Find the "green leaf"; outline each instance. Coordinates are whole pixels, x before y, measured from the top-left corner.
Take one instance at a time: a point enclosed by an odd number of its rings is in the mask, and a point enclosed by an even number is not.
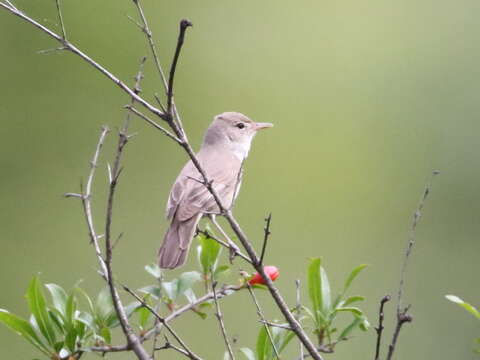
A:
[[[65,337],[65,345],[72,353],[75,352],[77,335],[77,331],[73,326],[67,333]]]
[[[309,294],[312,305],[314,318],[318,327],[320,325],[320,321],[317,314],[321,312],[322,307],[321,290],[320,270],[321,260],[320,258],[313,258],[310,262],[308,269],[308,286]]]
[[[145,329],[148,323],[148,322],[152,315],[150,311],[147,308],[143,307],[139,307],[134,311],[138,313],[138,317],[139,325],[141,329]]]
[[[239,349],[239,351],[245,356],[247,360],[257,360],[254,352],[249,348],[244,347]]]
[[[82,289],[78,287],[74,289],[76,290],[76,291],[81,293],[84,297],[87,302],[90,311],[93,315],[95,312],[95,308],[93,302],[87,293]]]
[[[178,291],[178,279],[175,279],[170,282],[164,282],[162,283],[162,287],[166,295],[171,301],[175,301],[177,297]]]
[[[42,291],[40,282],[37,276],[34,276],[30,283],[26,296],[29,304],[30,310],[35,318],[38,325],[40,331],[50,345],[54,346],[56,342],[55,337],[55,333],[52,321],[48,313],[44,295]]]
[[[362,296],[353,296],[349,297],[345,300],[340,302],[338,305],[338,307],[344,307],[349,305],[353,303],[365,300],[366,299]]]
[[[202,233],[196,236],[199,243],[197,250],[198,260],[202,268],[203,273],[206,274],[216,270],[217,263],[219,255],[221,250],[221,246],[218,242]]]
[[[75,314],[77,307],[76,301],[73,291],[68,297],[65,308],[65,324],[67,329],[72,330],[74,321],[75,319]]]
[[[104,324],[114,311],[113,303],[111,297],[108,287],[104,287],[95,300],[94,311],[95,318],[100,324]]]
[[[362,316],[363,316],[363,312],[359,309],[355,307],[339,307],[334,310],[336,312],[350,312],[354,314],[354,315],[359,317]]]
[[[157,264],[150,264],[145,266],[145,270],[150,274],[157,279],[161,279],[162,277],[162,272],[160,268]]]
[[[161,296],[161,290],[159,286],[157,285],[150,285],[139,289],[139,291],[150,295],[156,299],[159,299]]]
[[[476,317],[480,319],[480,313],[475,307],[459,298],[458,296],[452,295],[446,295],[447,300],[448,300],[457,304]]]
[[[258,360],[267,360],[267,350],[268,346],[267,345],[267,341],[269,341],[267,332],[266,331],[264,326],[262,326],[257,337],[256,347],[257,357]]]
[[[181,274],[178,280],[177,294],[177,298],[180,295],[184,294],[186,290],[191,288],[195,282],[197,282],[201,280],[201,275],[199,272],[195,271],[190,271],[192,272],[186,272]]]
[[[67,294],[63,288],[58,285],[52,283],[44,285],[46,286],[46,287],[49,291],[52,297],[54,307],[59,310],[62,315],[65,315],[65,310],[67,299]]]
[[[220,265],[222,266],[218,266],[214,273],[214,278],[217,280],[222,277],[228,275],[230,271],[230,267],[227,265]]]
[[[343,294],[345,293],[350,286],[354,279],[358,276],[360,272],[368,266],[367,264],[362,264],[353,269],[347,278],[344,285]]]
[[[331,312],[331,298],[330,287],[327,275],[321,264],[321,258],[312,258],[308,270],[308,286],[309,294],[316,320],[317,327],[323,323],[322,318],[325,318]]]
[[[331,295],[329,281],[326,272],[322,266],[320,266],[321,289],[321,293],[323,306],[322,312],[324,316],[327,316],[331,310]]]
[[[352,331],[359,326],[359,325],[362,321],[362,318],[358,317],[355,317],[353,321],[342,331],[338,337],[338,341],[340,341],[345,340]]]
[[[111,343],[111,334],[109,328],[105,327],[102,327],[100,330],[100,335],[108,345],[109,344]]]
[[[44,354],[50,357],[50,352],[47,346],[42,343],[42,342],[35,332],[31,324],[24,319],[13,314],[4,309],[0,309],[0,322],[2,323],[19,335],[23,337],[34,346]]]

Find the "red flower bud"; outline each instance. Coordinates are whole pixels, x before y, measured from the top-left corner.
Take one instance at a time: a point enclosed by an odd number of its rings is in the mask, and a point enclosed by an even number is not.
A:
[[[265,266],[264,269],[265,274],[273,281],[277,279],[279,275],[279,271],[277,267],[273,266]],[[250,285],[259,284],[266,284],[265,280],[257,271],[253,276],[248,282]]]

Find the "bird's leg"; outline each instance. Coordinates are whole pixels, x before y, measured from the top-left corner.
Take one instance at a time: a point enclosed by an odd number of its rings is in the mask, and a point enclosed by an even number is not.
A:
[[[229,252],[230,250],[229,259],[231,263],[235,257],[240,251],[239,247],[233,242],[222,228],[218,223],[216,219],[216,215],[209,213],[208,216],[210,220],[226,240],[229,246]]]

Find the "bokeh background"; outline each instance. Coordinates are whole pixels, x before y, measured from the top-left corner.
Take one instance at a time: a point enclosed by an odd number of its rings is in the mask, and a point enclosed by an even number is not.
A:
[[[416,320],[402,331],[397,359],[473,359],[473,340],[479,333],[478,321],[443,297],[451,292],[479,306],[480,167],[478,153],[480,125],[480,43],[479,2],[475,0],[333,1],[147,1],[143,2],[164,65],[169,65],[176,39],[179,19],[187,17],[195,26],[189,31],[177,74],[176,99],[192,143],[198,148],[203,132],[215,114],[228,110],[242,111],[255,120],[275,122],[275,128],[257,137],[246,166],[246,175],[235,213],[256,246],[260,247],[264,215],[273,212],[273,233],[266,261],[282,270],[277,284],[292,305],[294,301],[294,279],[305,279],[307,258],[321,255],[333,286],[338,289],[349,270],[362,262],[372,265],[361,276],[350,293],[368,296],[363,308],[374,324],[379,300],[384,294],[396,292],[402,257],[414,209],[432,170],[440,170],[424,213],[407,277],[406,299]],[[0,119],[1,123],[0,160],[0,307],[26,316],[25,288],[33,274],[40,273],[44,282],[54,282],[68,288],[82,278],[82,286],[94,294],[102,288],[78,200],[62,198],[64,192],[77,190],[85,174],[103,123],[116,130],[121,123],[128,98],[105,78],[71,53],[36,53],[58,45],[23,21],[0,9]],[[164,207],[170,186],[187,157],[171,142],[136,118],[131,129],[139,133],[127,148],[115,212],[114,231],[126,233],[115,251],[115,270],[117,277],[134,288],[152,282],[142,266],[153,261],[166,227]],[[131,1],[64,0],[64,15],[69,39],[130,84],[141,56],[149,54],[143,34],[125,16],[137,16]],[[224,350],[215,320],[203,321],[192,313],[174,324],[176,328],[205,359],[220,359]],[[238,338],[238,346],[253,346],[259,325],[246,293],[224,301],[225,320],[230,333]],[[373,359],[375,335],[373,328],[342,345],[325,359]],[[97,227],[101,227],[105,206],[106,162],[112,159],[116,139],[112,132],[105,147],[94,189]],[[27,359],[36,357],[32,347],[4,327],[0,327],[0,355],[6,359]],[[17,5],[42,23],[58,30],[54,1],[17,0]],[[143,88],[146,99],[162,90],[151,59],[147,60]],[[280,318],[267,293],[259,296],[270,318]],[[393,328],[394,303],[387,306],[388,339]],[[113,354],[113,359],[132,359],[133,355]],[[297,348],[292,343],[287,358],[294,358]],[[184,269],[196,268],[195,255]],[[168,352],[162,358],[177,359],[176,353]]]

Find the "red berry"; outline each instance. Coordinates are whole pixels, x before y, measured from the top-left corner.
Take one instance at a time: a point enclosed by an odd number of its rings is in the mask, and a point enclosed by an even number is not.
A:
[[[264,269],[265,274],[273,281],[277,279],[279,275],[279,271],[277,267],[273,266],[265,266]],[[248,282],[250,285],[259,284],[266,284],[265,280],[257,271],[253,276]]]

